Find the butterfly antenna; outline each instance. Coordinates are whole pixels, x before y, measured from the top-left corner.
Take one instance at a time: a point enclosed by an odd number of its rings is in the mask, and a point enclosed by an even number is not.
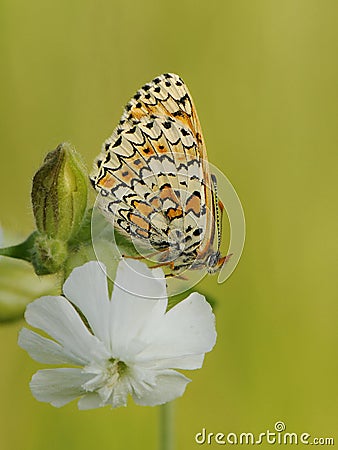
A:
[[[220,249],[221,242],[222,236],[222,223],[224,206],[220,199],[218,197],[217,181],[216,176],[212,173],[211,178],[213,184],[214,204],[214,211],[216,219],[217,231],[217,237],[218,241],[217,246],[217,251],[221,250]]]

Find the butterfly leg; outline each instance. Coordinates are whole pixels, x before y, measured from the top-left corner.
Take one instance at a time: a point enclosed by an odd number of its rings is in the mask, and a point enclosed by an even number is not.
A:
[[[134,256],[132,255],[128,255],[122,254],[122,257],[126,259],[130,259],[141,260],[145,259],[145,257],[140,255],[138,256],[134,255]]]
[[[188,281],[188,278],[183,276],[184,275],[179,275],[171,273],[170,274],[166,274],[165,276],[166,278],[173,277],[180,280],[187,281]]]
[[[121,256],[127,259],[129,258],[130,259],[140,260],[152,258],[156,256],[158,256],[159,253],[163,253],[168,250],[166,249],[164,250],[157,250],[156,252],[150,253],[151,254],[145,256],[141,255],[138,256],[134,255],[126,255],[124,254]],[[167,264],[166,262],[165,264]]]
[[[166,266],[171,265],[171,262],[161,262],[163,263],[159,263],[151,267],[152,269]]]

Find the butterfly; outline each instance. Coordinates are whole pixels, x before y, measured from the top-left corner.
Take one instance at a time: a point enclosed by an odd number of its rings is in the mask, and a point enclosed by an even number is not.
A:
[[[101,153],[96,160],[94,170],[91,176],[92,185],[98,192],[98,202],[99,208],[116,229],[126,235],[141,248],[147,248],[160,266],[167,267],[172,276],[178,275],[187,269],[206,269],[211,273],[217,272],[230,257],[220,255],[223,205],[217,195],[217,181],[215,176],[210,173],[205,144],[196,110],[191,96],[186,85],[178,75],[171,73],[164,73],[146,84],[136,93],[126,106],[118,126],[110,137],[104,142]]]

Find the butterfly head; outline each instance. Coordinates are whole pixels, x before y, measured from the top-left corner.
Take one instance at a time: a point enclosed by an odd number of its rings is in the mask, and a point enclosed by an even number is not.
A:
[[[226,262],[230,259],[231,255],[221,256],[220,252],[218,251],[217,251],[210,254],[209,255],[206,260],[206,265],[208,272],[212,274],[218,272]]]

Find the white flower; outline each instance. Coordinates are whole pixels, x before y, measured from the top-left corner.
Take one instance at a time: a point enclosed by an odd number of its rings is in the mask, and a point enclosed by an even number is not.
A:
[[[170,401],[183,394],[189,379],[173,369],[197,369],[202,366],[204,354],[212,349],[216,341],[215,320],[210,306],[202,295],[194,293],[167,312],[166,284],[162,269],[150,270],[145,264],[134,260],[122,260],[118,267],[111,301],[108,296],[107,278],[99,262],[90,262],[74,270],[65,283],[63,289],[65,297],[43,297],[28,305],[25,316],[28,323],[48,334],[52,340],[26,328],[22,329],[19,336],[19,345],[27,351],[33,359],[42,363],[62,365],[67,367],[39,370],[32,378],[30,387],[35,399],[60,407],[76,398],[81,397],[78,403],[79,409],[92,409],[110,404],[114,407],[125,406],[129,393],[138,405],[157,405]],[[127,291],[130,285],[137,288],[139,297]]]

